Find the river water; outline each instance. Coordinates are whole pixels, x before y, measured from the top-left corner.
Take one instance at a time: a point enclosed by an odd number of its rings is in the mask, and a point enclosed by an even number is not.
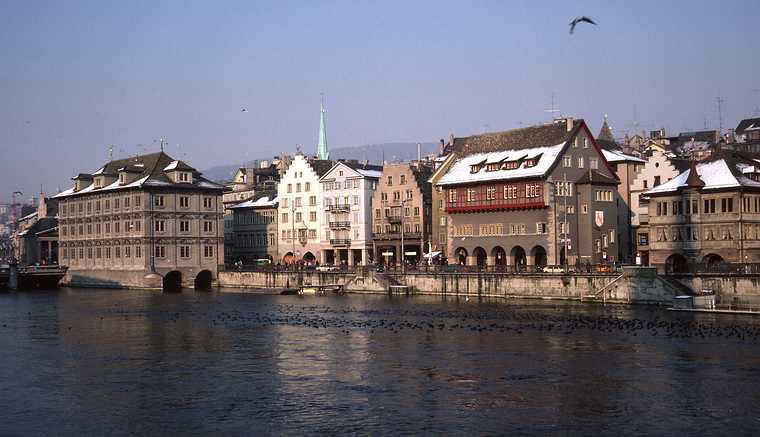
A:
[[[177,294],[116,290],[64,289],[56,292],[0,293],[0,435],[300,435],[304,434],[415,435],[425,434],[598,435],[748,435],[760,432],[760,320],[747,316],[720,316],[671,313],[658,308],[588,305],[568,302],[519,300],[482,302],[423,297],[397,298],[361,295],[313,297],[186,291]]]

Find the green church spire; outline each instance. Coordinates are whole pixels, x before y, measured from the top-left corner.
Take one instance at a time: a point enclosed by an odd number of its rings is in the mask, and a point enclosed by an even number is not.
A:
[[[320,120],[319,137],[317,155],[318,159],[323,160],[329,160],[329,154],[326,136],[325,117],[326,111],[324,107],[324,99],[322,94],[320,104]]]

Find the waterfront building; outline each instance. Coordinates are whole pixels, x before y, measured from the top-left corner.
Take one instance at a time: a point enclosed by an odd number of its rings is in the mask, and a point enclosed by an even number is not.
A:
[[[616,221],[617,227],[618,254],[617,259],[629,264],[634,261],[635,246],[633,230],[631,225],[632,209],[631,183],[646,161],[636,156],[630,155],[615,140],[605,115],[601,129],[596,138],[597,144],[601,147],[604,157],[610,165],[620,182],[617,187],[618,191],[617,209],[618,213]]]
[[[14,256],[21,265],[49,265],[58,263],[58,229],[57,206],[58,202],[54,199],[47,198],[41,192],[38,202],[37,210],[17,220],[17,230],[14,236]]]
[[[181,285],[207,289],[217,277],[218,266],[223,262],[223,221],[222,186],[203,178],[201,173],[182,161],[173,159],[162,151],[108,162],[92,174],[80,174],[73,178],[74,186],[53,197],[59,201],[59,247],[60,263],[69,267],[65,281],[75,284],[80,283],[116,286],[177,288]]]
[[[434,169],[434,162],[417,160],[410,163],[385,164],[377,186],[372,198],[372,218],[375,261],[390,265],[399,265],[402,259],[409,264],[417,264],[421,262],[425,253],[430,253],[432,194],[432,187],[429,181]]]
[[[698,163],[692,161],[689,168],[671,180],[643,193],[649,198],[649,261],[661,271],[672,272],[683,272],[695,265],[710,265],[725,262],[760,262],[760,163],[760,155],[728,150],[718,150],[710,157]]]
[[[449,263],[485,266],[540,266],[550,264],[579,264],[617,261],[617,177],[583,120],[562,117],[549,124],[455,139],[452,149],[457,150],[457,159],[437,183],[443,188],[445,209],[449,216]]]
[[[455,153],[447,153],[449,154],[440,156],[435,159],[435,169],[428,181],[431,185],[432,206],[431,213],[431,256],[434,263],[445,263],[449,256],[448,249],[448,236],[449,216],[444,207],[444,196],[442,186],[437,185],[439,180],[448,170],[451,165],[456,159]],[[441,139],[441,151],[446,149]]]
[[[230,208],[233,213],[232,228],[232,235],[233,246],[231,251],[233,262],[239,261],[243,264],[253,264],[266,260],[271,263],[276,261],[279,257],[277,245],[278,241],[278,202],[274,192],[266,192],[260,191],[251,199],[231,206]]]
[[[279,157],[275,157],[271,160],[254,161],[253,165],[239,168],[230,181],[225,184],[225,189],[222,199],[225,208],[224,223],[225,252],[224,256],[226,265],[237,261],[233,252],[234,248],[246,242],[236,243],[233,239],[233,215],[232,206],[251,199],[260,191],[269,192],[276,192],[280,176],[288,164],[289,158],[285,155]]]
[[[321,177],[323,216],[321,236],[322,240],[322,262],[327,265],[366,265],[371,263],[375,257],[372,251],[372,197],[382,172],[382,167],[352,160],[338,162]]]
[[[289,264],[302,261],[307,264],[312,264],[325,261],[317,258],[322,251],[321,241],[328,237],[324,235],[325,217],[324,195],[320,178],[326,174],[333,166],[332,161],[310,158],[299,152],[293,158],[289,166],[282,175],[277,190],[279,216],[278,225],[278,262]]]
[[[634,242],[634,263],[641,265],[649,265],[649,246],[650,242],[649,215],[649,198],[642,194],[671,180],[689,168],[689,161],[677,158],[671,153],[660,147],[652,147],[647,150],[646,162],[640,168],[630,185],[630,196],[631,216],[630,220]]]

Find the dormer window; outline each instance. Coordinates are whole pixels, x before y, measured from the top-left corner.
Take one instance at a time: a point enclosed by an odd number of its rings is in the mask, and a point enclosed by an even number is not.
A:
[[[188,172],[178,172],[178,182],[186,182],[184,183],[190,182],[190,173]]]
[[[515,169],[519,168],[520,163],[518,162],[520,161],[508,161],[504,163],[503,168],[507,170]]]
[[[526,168],[530,167],[534,167],[536,164],[536,160],[534,159],[529,159],[525,161],[525,166]]]
[[[124,173],[120,173],[119,176],[119,184],[125,184],[126,180],[126,174]]]
[[[477,164],[470,166],[470,173],[472,174],[476,173],[480,170],[480,166]]]
[[[96,177],[94,181],[94,187],[97,188],[102,188],[103,184],[103,178],[101,177]]]
[[[488,165],[487,163],[486,171],[490,172],[499,170],[500,166],[500,164],[498,163],[489,163]]]

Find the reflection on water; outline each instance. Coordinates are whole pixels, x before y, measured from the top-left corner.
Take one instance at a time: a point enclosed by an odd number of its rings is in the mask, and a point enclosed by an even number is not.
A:
[[[760,394],[760,322],[753,318],[670,313],[657,308],[586,305],[527,301],[469,303],[419,297],[403,299],[380,296],[311,297],[189,292],[170,294],[130,291],[68,289],[58,292],[0,294],[0,349],[4,355],[0,369],[0,435],[28,435],[181,434],[185,435],[342,433],[351,434],[394,434],[453,433],[682,435],[687,434],[751,434],[760,426],[756,411]]]

